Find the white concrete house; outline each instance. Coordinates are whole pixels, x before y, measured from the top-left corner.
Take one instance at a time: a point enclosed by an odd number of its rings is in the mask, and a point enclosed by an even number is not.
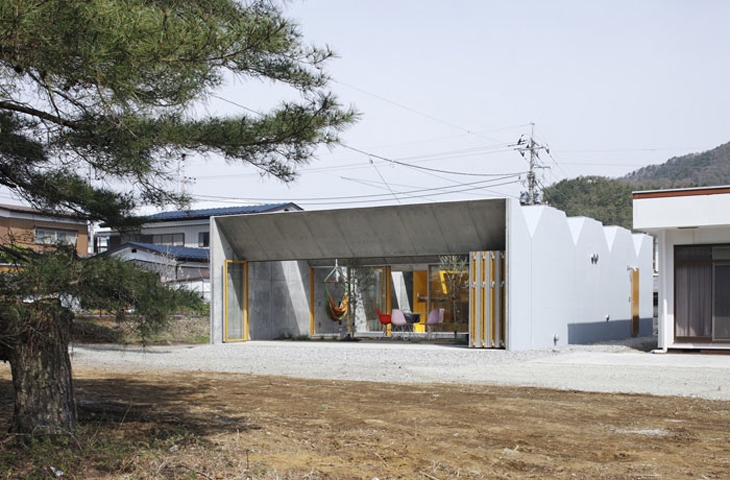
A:
[[[564,213],[548,206],[521,206],[516,199],[499,199],[365,208],[218,217],[211,217],[211,339],[213,343],[307,335],[384,335],[380,319],[397,311],[410,310],[419,322],[407,325],[414,335],[426,335],[425,318],[442,311],[444,332],[461,334],[471,347],[520,350],[652,334],[652,237],[584,218],[567,218]],[[462,289],[449,291],[448,278],[455,273],[441,262],[445,254],[465,259],[469,283]],[[357,300],[357,307],[345,306],[343,317],[334,316],[331,307],[343,307],[345,298]],[[361,280],[359,289],[342,278]]]
[[[660,348],[674,350],[721,350],[730,349],[730,186],[695,188],[637,192],[633,193],[633,221],[635,229],[650,233],[657,238],[657,267],[659,274],[658,298],[659,302],[658,323],[658,344]]]

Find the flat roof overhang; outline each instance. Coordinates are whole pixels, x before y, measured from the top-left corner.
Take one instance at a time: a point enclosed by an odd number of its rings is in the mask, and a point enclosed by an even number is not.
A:
[[[697,228],[730,227],[730,187],[711,187],[637,192],[633,192],[633,229],[649,232],[658,232],[662,230]]]
[[[465,254],[471,251],[492,250],[504,250],[506,243],[506,199],[498,199],[315,211],[298,211],[264,214],[214,217],[214,221],[238,258],[249,261],[273,261],[302,260],[314,265],[332,264],[335,259],[355,259],[364,265],[377,265],[437,262],[440,255]]]

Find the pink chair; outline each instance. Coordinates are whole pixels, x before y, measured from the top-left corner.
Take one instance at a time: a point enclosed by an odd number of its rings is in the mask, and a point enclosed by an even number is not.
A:
[[[392,326],[396,328],[400,327],[401,331],[407,331],[405,330],[412,325],[408,323],[402,310],[398,309],[393,309],[391,312],[391,322]]]
[[[441,308],[439,309],[433,309],[429,314],[426,321],[426,328],[428,329],[429,333],[432,332],[433,326],[436,325],[442,324],[444,319],[445,309]]]

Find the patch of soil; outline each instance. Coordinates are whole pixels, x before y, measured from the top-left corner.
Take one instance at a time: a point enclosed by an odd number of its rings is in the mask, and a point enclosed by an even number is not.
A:
[[[312,380],[233,374],[177,372],[137,373],[111,372],[85,369],[74,372],[81,421],[116,430],[133,445],[150,440],[171,442],[163,473],[152,478],[419,479],[573,478],[584,479],[724,478],[730,470],[730,402],[674,397],[590,393],[529,388],[438,384],[418,385]],[[8,399],[9,370],[0,366],[0,398]],[[7,419],[13,407],[6,402],[0,405],[0,412]],[[277,476],[264,477],[264,472],[278,472]]]

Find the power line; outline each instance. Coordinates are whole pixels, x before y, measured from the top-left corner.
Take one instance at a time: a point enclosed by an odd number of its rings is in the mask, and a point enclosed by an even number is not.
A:
[[[468,134],[475,134],[472,131],[444,120],[419,111],[381,96],[364,90],[346,83],[332,79],[332,81],[339,84],[378,99],[384,102],[398,107],[415,114],[431,120],[465,132]]]
[[[289,201],[293,201],[297,203],[313,205],[330,205],[334,203],[342,205],[387,201],[391,199],[392,193],[382,194],[354,195],[327,197],[314,197],[293,199],[289,196],[285,199],[279,198],[266,198],[238,197],[207,195],[193,195],[192,199],[204,201],[214,201],[222,203],[238,203],[242,202],[267,203],[275,203]],[[495,184],[489,183],[496,180],[488,180],[474,184],[462,184],[445,187],[419,188],[395,193],[401,197],[420,198],[427,196],[440,196],[479,190],[485,190],[501,196],[503,195],[490,189],[517,183],[516,179]]]
[[[377,167],[372,160],[371,158],[369,161],[382,181],[386,186],[397,202],[400,204],[400,200],[396,194],[393,191],[388,183],[382,175]]]
[[[505,152],[511,150],[511,145],[507,144],[501,144],[490,151],[488,149],[492,146],[478,147],[467,149],[457,150],[392,159],[350,146],[346,144],[341,144],[343,148],[351,150],[369,157],[367,159],[376,158],[386,162],[423,170],[428,170],[428,167],[420,167],[405,160],[420,160],[423,162],[429,162],[466,156],[485,155]],[[369,168],[371,162],[369,162],[353,165],[341,165],[305,168],[301,170],[308,173]],[[261,173],[239,173],[237,174],[201,175],[194,177],[198,180],[204,180],[235,177],[248,177],[259,176]],[[474,176],[498,176],[502,174],[487,174],[471,172],[460,172],[436,169],[430,170],[448,174]]]
[[[470,172],[460,172],[448,170],[437,169],[415,165],[397,160],[392,159],[365,151],[345,144],[342,144],[343,147],[370,157],[378,159],[389,163],[419,170],[455,175],[490,177],[496,177],[506,174],[489,174]]]

